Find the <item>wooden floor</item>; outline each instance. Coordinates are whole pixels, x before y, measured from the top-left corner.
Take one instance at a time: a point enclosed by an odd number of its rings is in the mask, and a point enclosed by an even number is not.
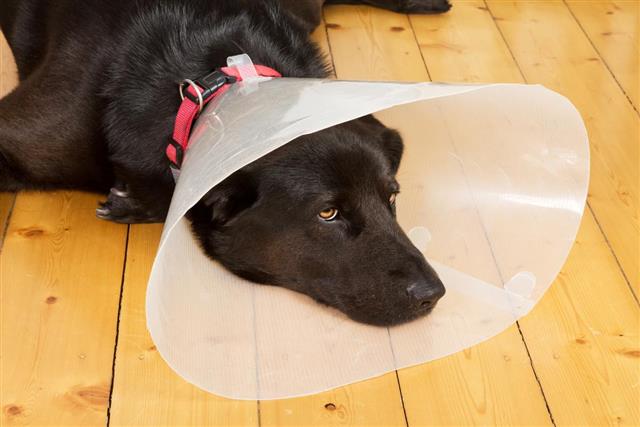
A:
[[[338,78],[371,80],[540,83],[567,96],[581,112],[591,137],[591,183],[587,207],[577,241],[559,277],[533,312],[502,334],[482,344],[447,358],[313,396],[281,401],[257,402],[232,401],[205,394],[177,377],[159,357],[145,328],[143,293],[162,227],[155,225],[120,226],[95,219],[94,210],[100,196],[71,192],[36,194],[0,194],[0,238],[4,235],[0,258],[1,310],[1,425],[104,425],[117,426],[206,425],[263,426],[350,425],[410,426],[433,425],[640,425],[639,262],[639,107],[639,1],[541,1],[468,0],[455,2],[451,12],[442,16],[405,16],[366,7],[339,6],[325,9],[325,24],[314,35],[331,57]],[[13,61],[3,41],[0,45],[0,94],[9,91],[16,83]]]

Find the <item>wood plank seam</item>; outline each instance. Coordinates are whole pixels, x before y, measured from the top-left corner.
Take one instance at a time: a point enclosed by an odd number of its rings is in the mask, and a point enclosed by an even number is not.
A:
[[[616,83],[621,91],[625,96],[632,107],[640,117],[640,113],[636,106],[633,102],[628,94],[609,65],[605,58],[600,52],[585,29],[580,21],[574,13],[572,9],[566,0],[562,0],[565,6],[591,45],[594,50],[597,54]]]
[[[639,296],[635,292],[630,280],[627,276],[610,242],[599,221],[593,209],[587,200],[587,206],[589,210],[593,216],[594,220],[598,227],[606,243],[612,254],[617,266],[621,273],[628,287],[633,298],[640,307],[640,303]]]
[[[106,417],[106,426],[110,427],[112,401],[115,379],[115,374],[117,351],[119,336],[120,324],[122,308],[123,293],[124,293],[125,278],[127,266],[130,231],[131,226],[127,224],[127,229],[126,233],[122,271],[117,313],[116,320],[115,336],[112,361],[111,374],[111,379],[110,383]]]
[[[429,81],[433,81],[427,62],[424,56],[423,49],[420,48],[419,51],[421,59],[423,63],[429,79]],[[413,23],[413,22],[408,14],[407,17],[412,34],[413,32],[415,42],[418,47],[420,47],[420,43],[417,36]]]
[[[335,79],[336,75],[336,71],[331,44],[330,42],[329,33],[325,17],[324,8],[322,10],[322,24],[324,28],[325,37],[328,50],[328,54],[325,55],[326,59],[330,62],[331,66],[332,74]]]
[[[409,424],[405,405],[404,398],[398,372],[399,371],[395,370],[395,375],[398,387],[403,413],[405,421],[405,427],[409,427]]]
[[[633,298],[640,307],[640,301],[633,288],[633,287],[618,258],[598,219],[598,218],[589,201],[586,201],[586,206],[592,214],[600,232],[602,235],[629,289]],[[492,19],[510,54],[518,70],[518,72],[525,83],[529,83],[528,82],[520,65],[510,47],[502,31],[495,18],[495,17],[486,0],[483,0],[484,4],[492,18]],[[627,99],[629,99],[627,95],[621,87],[614,75],[614,79]],[[592,46],[591,40],[587,37],[587,38]],[[562,2],[566,5],[565,0]],[[584,30],[580,27],[585,35]],[[569,8],[571,15],[573,15]],[[611,72],[608,67],[606,68]]]
[[[394,373],[396,378],[400,399],[401,404],[406,427],[409,427],[409,423],[405,405],[404,396],[401,383],[399,376],[397,368]],[[405,14],[415,41],[416,45],[419,46],[419,43],[409,15]],[[429,79],[431,81],[432,79],[421,49],[418,49],[420,54],[421,59],[423,63]],[[391,345],[391,349],[393,353],[393,346]],[[390,344],[391,344],[391,339],[389,336]]]
[[[405,424],[406,427],[409,427],[408,419],[404,399],[404,395],[403,395],[401,383],[399,378],[398,369],[394,370],[397,385],[399,393],[400,401],[402,408]],[[395,352],[389,328],[387,328],[387,332],[389,347],[393,356],[394,366],[397,366]]]
[[[522,341],[529,360],[530,365],[536,381],[544,401],[545,406],[547,410],[550,420],[554,427],[557,426],[546,395],[537,371],[536,370],[531,354],[519,321],[516,321],[516,325]]]
[[[255,378],[256,386],[258,393],[259,397],[261,393],[260,379],[259,372],[259,361],[260,355],[258,350],[258,341],[256,332],[258,328],[255,303],[255,291],[252,294],[252,306],[253,328],[253,338],[254,346],[256,349],[254,356],[255,370]],[[258,427],[262,426],[260,399],[256,399],[256,403],[257,423]]]
[[[16,197],[15,194],[12,197],[11,203],[8,210],[7,215],[1,228],[0,228],[2,231],[0,235],[0,254],[2,251],[2,249],[4,241],[6,237],[7,232],[15,204]]]
[[[520,325],[520,321],[516,321],[515,323],[529,360],[529,363],[543,399],[548,414],[551,422],[555,427],[556,425],[549,403],[534,365],[533,360]],[[484,234],[490,250],[494,265],[500,279],[501,284],[504,288],[505,281],[499,264],[494,251],[493,245],[483,219],[480,219],[480,223],[483,229]],[[476,206],[476,211],[479,217],[481,218],[480,214]],[[509,49],[508,44],[506,49]]]

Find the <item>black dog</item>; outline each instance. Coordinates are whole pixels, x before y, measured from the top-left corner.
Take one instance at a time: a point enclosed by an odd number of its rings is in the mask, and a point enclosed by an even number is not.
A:
[[[165,151],[179,104],[175,88],[182,79],[201,76],[225,63],[226,57],[247,52],[254,62],[274,68],[287,77],[326,77],[326,62],[308,34],[319,22],[323,0],[110,0],[4,0],[0,6],[0,24],[17,60],[21,84],[0,102],[0,191],[66,188],[110,192],[107,201],[96,210],[99,218],[126,223],[162,221],[166,216],[174,185]],[[395,222],[394,205],[398,187],[394,177],[402,155],[401,137],[370,116],[300,138],[237,172],[209,192],[189,213],[194,232],[208,254],[237,274],[250,280],[291,288],[337,308],[358,321],[381,325],[400,323],[427,313],[444,293],[443,283]],[[446,0],[370,0],[362,2],[403,12],[441,12],[450,8]]]

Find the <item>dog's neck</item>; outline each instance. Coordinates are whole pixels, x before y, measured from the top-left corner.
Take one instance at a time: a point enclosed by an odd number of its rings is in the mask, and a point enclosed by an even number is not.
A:
[[[178,83],[186,79],[196,79],[215,69],[226,65],[227,57],[247,53],[255,63],[271,67],[286,77],[326,77],[329,73],[323,54],[311,40],[305,29],[293,21],[281,22],[286,13],[275,0],[250,1],[220,0],[213,9],[209,0],[194,0],[187,9],[179,4],[155,2],[138,8],[134,13],[123,13],[123,22],[114,30],[122,33],[112,47],[112,54],[104,60],[109,61],[103,92],[105,99],[104,126],[111,137],[123,139],[141,139],[157,141],[157,150],[161,154],[171,131],[180,100],[178,96]],[[154,127],[140,128],[140,117],[145,123],[154,122]],[[123,131],[118,129],[126,129],[126,138],[122,138]]]
[[[127,41],[113,48],[117,53],[116,61],[109,67],[109,77],[114,80],[138,78],[149,83],[151,87],[170,87],[174,93],[176,83],[186,78],[194,79],[226,64],[227,57],[244,53],[248,54],[254,63],[265,65],[277,70],[285,77],[327,77],[329,71],[323,55],[310,38],[306,30],[293,19],[286,23],[280,22],[283,16],[287,16],[285,10],[275,14],[274,9],[281,7],[277,1],[263,0],[259,2],[249,2],[252,6],[233,6],[224,1],[214,9],[209,6],[204,6],[197,1],[193,3],[193,8],[156,4],[138,12],[132,19],[122,39]]]

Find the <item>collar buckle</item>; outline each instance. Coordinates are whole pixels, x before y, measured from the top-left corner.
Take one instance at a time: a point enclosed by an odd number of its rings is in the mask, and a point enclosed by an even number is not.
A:
[[[199,105],[201,112],[205,101],[224,86],[230,84],[237,82],[237,77],[226,74],[220,69],[216,69],[210,73],[193,81],[188,79],[183,80],[179,86],[180,96],[182,100],[186,97],[195,103]],[[188,90],[189,85],[195,93],[195,95]]]
[[[221,88],[227,84],[231,84],[237,82],[238,79],[234,76],[229,75],[225,73],[220,69],[217,69],[212,72],[196,80],[195,83],[199,86],[204,89],[202,95],[204,99],[206,99]]]

